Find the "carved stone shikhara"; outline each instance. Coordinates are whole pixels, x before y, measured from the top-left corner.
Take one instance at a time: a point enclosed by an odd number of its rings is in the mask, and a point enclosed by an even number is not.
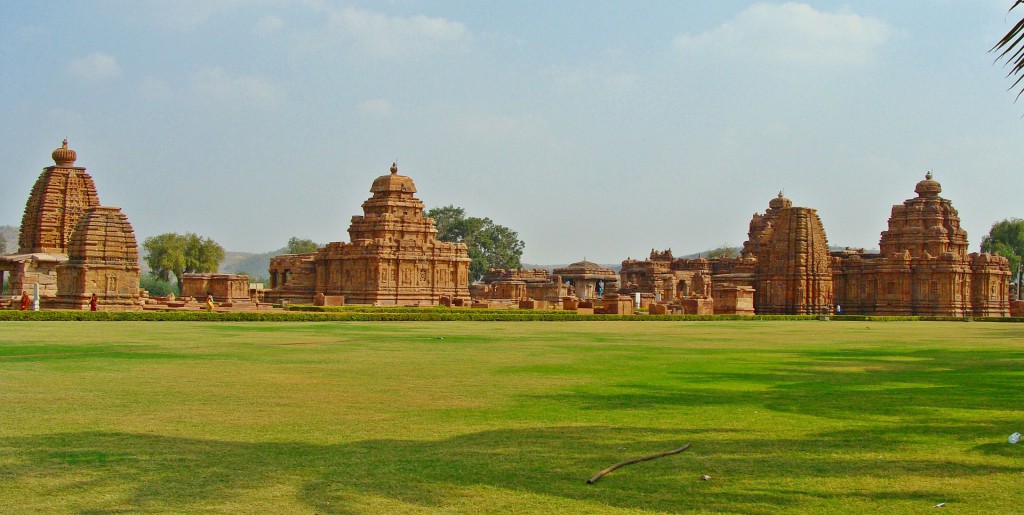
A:
[[[84,167],[74,167],[77,156],[76,151],[69,149],[66,138],[60,147],[53,151],[52,155],[55,165],[44,168],[32,189],[24,210],[19,241],[19,254],[42,253],[67,254],[66,249],[78,220],[88,208],[100,205],[93,180]]]
[[[131,224],[118,207],[96,206],[87,209],[78,222],[68,245],[68,261],[57,266],[57,296],[50,306],[59,309],[89,309],[91,295],[96,294],[98,298],[98,306],[105,310],[141,310],[139,289],[140,271],[137,242]]]

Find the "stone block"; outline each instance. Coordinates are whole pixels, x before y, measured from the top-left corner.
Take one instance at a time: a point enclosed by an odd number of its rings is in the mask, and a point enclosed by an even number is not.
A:
[[[714,308],[712,299],[700,298],[687,298],[683,299],[680,299],[684,314],[709,315],[714,314]]]
[[[1010,317],[1024,317],[1024,300],[1015,300],[1010,302]]]

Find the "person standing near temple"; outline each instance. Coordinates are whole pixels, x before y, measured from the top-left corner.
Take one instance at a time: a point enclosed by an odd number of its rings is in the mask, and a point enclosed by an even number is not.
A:
[[[29,309],[31,303],[31,299],[28,294],[27,291],[23,291],[20,301],[20,310],[24,311]]]
[[[97,311],[98,309],[98,295],[95,293],[93,293],[90,300],[90,311]]]

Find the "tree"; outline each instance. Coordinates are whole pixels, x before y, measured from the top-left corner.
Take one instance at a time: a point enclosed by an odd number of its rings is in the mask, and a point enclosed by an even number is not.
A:
[[[995,52],[1002,51],[995,60],[1007,59],[1006,64],[1010,66],[1010,70],[1007,75],[1008,77],[1017,76],[1017,78],[1009,89],[1014,89],[1024,80],[1024,38],[1024,18],[1021,18],[1010,30],[990,51]],[[1009,9],[1011,11],[1022,4],[1024,4],[1024,0],[1015,0]],[[1016,97],[1019,98],[1024,92],[1023,87]]]
[[[163,281],[152,275],[148,275],[140,278],[140,288],[144,289],[152,296],[165,296],[171,293],[178,295],[180,294],[180,290],[176,291],[174,288],[175,285],[169,281]]]
[[[727,244],[723,244],[715,249],[708,251],[705,256],[706,258],[711,259],[722,257],[729,258],[736,258],[740,257],[740,249],[737,247],[732,247]]]
[[[1,234],[0,235],[0,254],[6,254],[6,241],[5,237]]]
[[[451,205],[428,210],[425,215],[435,220],[438,231],[437,238],[442,241],[466,243],[471,261],[469,274],[472,281],[479,280],[489,268],[497,268],[514,269],[521,268],[521,258],[525,245],[518,237],[518,233],[504,226],[496,224],[489,218],[466,217],[464,209]]]
[[[145,259],[153,276],[163,281],[169,281],[172,274],[176,278],[179,293],[183,287],[183,273],[212,273],[217,271],[220,263],[224,258],[224,249],[212,239],[201,237],[193,233],[187,233],[183,235],[172,233],[167,233],[147,238],[142,244],[147,253]]]
[[[983,238],[981,246],[981,251],[997,254],[1007,258],[1010,262],[1010,269],[1013,277],[1011,281],[1016,282],[1017,278],[1017,271],[1024,255],[1024,220],[1017,218],[1009,218],[993,224],[988,235]]]
[[[319,247],[317,243],[309,239],[302,239],[297,237],[293,237],[288,240],[287,247],[287,254],[302,254],[316,252]]]

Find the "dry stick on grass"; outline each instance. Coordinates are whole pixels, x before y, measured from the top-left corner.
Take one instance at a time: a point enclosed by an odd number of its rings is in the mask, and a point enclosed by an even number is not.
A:
[[[680,453],[688,449],[692,444],[688,443],[680,448],[652,455],[631,459],[615,464],[600,472],[593,477],[587,480],[587,484],[592,484],[596,482],[605,475],[621,467],[635,463],[651,460],[662,457]]]

